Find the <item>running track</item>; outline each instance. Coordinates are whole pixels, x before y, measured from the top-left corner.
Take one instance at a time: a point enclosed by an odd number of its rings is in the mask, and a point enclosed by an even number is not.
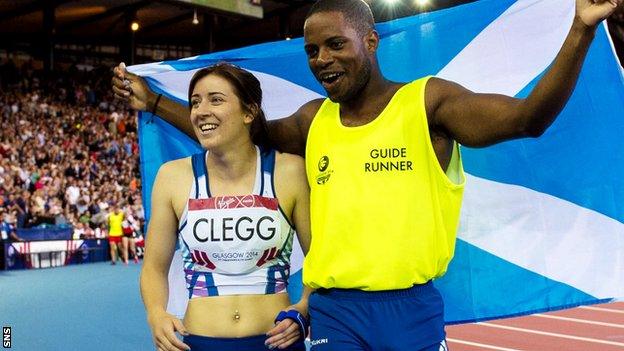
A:
[[[72,265],[60,268],[36,270],[0,271],[0,326],[12,326],[13,344],[11,350],[28,351],[32,350],[53,351],[72,350],[111,351],[152,350],[151,336],[145,320],[145,314],[138,292],[138,280],[140,265],[110,265],[106,262],[80,265]],[[445,327],[451,351],[488,351],[492,350],[545,351],[608,351],[615,350],[624,351],[624,302],[575,308],[541,315],[491,321],[479,324],[465,324]]]
[[[554,312],[478,323],[446,326],[447,340],[451,351],[486,351],[490,350],[507,351],[543,351],[547,350],[576,351],[624,351],[624,302],[614,302],[614,303],[586,306]]]

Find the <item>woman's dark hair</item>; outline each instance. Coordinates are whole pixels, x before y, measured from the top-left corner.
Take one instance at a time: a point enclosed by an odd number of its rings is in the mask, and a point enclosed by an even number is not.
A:
[[[250,134],[252,142],[264,149],[272,148],[272,144],[269,139],[266,117],[262,108],[262,92],[260,83],[254,75],[242,68],[225,62],[219,62],[219,63],[206,67],[197,71],[193,76],[189,84],[188,99],[189,109],[192,109],[191,98],[194,89],[198,81],[211,74],[217,75],[227,80],[234,87],[234,92],[241,102],[242,107],[246,112],[251,113],[254,117],[250,127]]]

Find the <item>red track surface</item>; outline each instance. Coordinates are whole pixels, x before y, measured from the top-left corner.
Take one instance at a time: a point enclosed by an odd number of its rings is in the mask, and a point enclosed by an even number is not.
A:
[[[581,307],[560,311],[515,318],[504,319],[486,322],[451,326],[447,326],[447,340],[451,351],[468,351],[487,350],[512,351],[624,351],[624,302],[612,303]]]

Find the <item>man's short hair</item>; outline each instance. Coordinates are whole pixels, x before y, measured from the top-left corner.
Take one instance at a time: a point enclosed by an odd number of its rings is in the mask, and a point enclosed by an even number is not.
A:
[[[306,17],[306,20],[314,14],[324,12],[338,12],[342,13],[345,19],[359,34],[363,35],[374,29],[374,18],[370,6],[363,0],[319,0],[311,7]]]

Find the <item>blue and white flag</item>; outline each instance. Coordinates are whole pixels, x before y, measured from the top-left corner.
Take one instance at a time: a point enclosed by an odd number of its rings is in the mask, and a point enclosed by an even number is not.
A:
[[[598,29],[572,97],[560,116],[541,138],[516,140],[481,149],[462,148],[467,179],[455,257],[446,275],[435,282],[446,300],[446,322],[455,323],[531,313],[605,301],[624,296],[624,116],[624,78],[605,28],[602,24]],[[379,24],[377,28],[382,39],[378,54],[382,71],[389,79],[406,82],[430,74],[457,82],[476,92],[499,93],[519,97],[527,96],[557,54],[571,25],[574,14],[574,0],[484,0],[453,8]],[[197,69],[224,60],[250,70],[260,79],[264,93],[264,108],[269,120],[288,116],[305,102],[323,96],[324,92],[309,70],[300,38],[174,61],[134,66],[129,70],[146,78],[152,89],[185,104],[189,79]],[[169,124],[146,113],[140,115],[141,162],[147,215],[152,184],[159,165],[165,161],[187,156],[200,150],[198,145]],[[169,310],[178,316],[184,313],[186,294],[180,256],[177,252],[170,274],[171,286]],[[301,252],[294,255],[290,292],[295,299],[300,295]]]

